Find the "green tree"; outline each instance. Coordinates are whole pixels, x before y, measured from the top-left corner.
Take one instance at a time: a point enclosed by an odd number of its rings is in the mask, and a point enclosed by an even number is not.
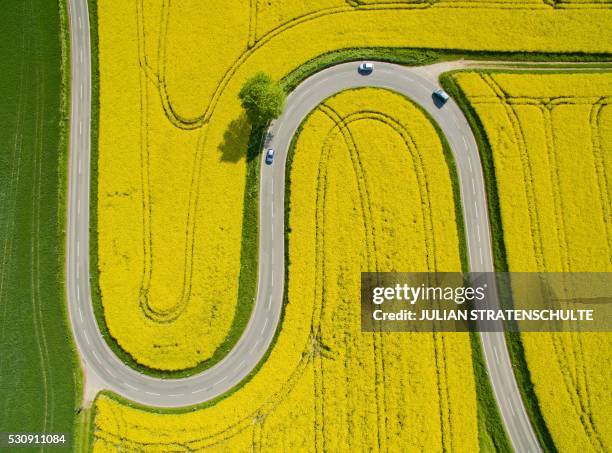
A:
[[[253,127],[263,126],[269,121],[279,116],[282,112],[286,98],[286,93],[280,84],[272,79],[269,75],[263,72],[258,72],[246,82],[239,93],[239,98]]]

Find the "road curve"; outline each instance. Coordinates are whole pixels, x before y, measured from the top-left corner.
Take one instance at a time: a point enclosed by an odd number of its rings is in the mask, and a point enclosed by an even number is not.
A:
[[[289,95],[283,115],[271,125],[267,146],[276,148],[275,164],[261,166],[260,196],[259,269],[257,298],[251,318],[241,338],[229,354],[212,368],[192,377],[166,380],[140,374],[119,360],[102,337],[94,315],[89,282],[90,117],[91,113],[91,66],[89,21],[87,0],[69,0],[72,84],[66,260],[66,285],[71,325],[85,371],[87,387],[96,382],[97,389],[109,389],[129,399],[146,405],[168,407],[186,406],[209,400],[225,393],[246,377],[262,358],[274,337],[281,313],[284,281],[284,202],[285,162],[292,137],[307,114],[326,98],[345,89],[364,86],[373,86],[387,88],[405,95],[424,107],[438,123],[447,138],[456,161],[459,177],[471,271],[485,272],[494,270],[485,191],[477,145],[466,120],[458,106],[451,100],[440,110],[433,105],[431,95],[436,86],[418,70],[385,63],[377,63],[373,74],[367,77],[357,75],[355,63],[341,64],[322,71],[305,80]],[[521,400],[502,333],[481,333],[481,339],[492,384],[505,425],[515,450],[521,452],[534,452],[540,449]]]

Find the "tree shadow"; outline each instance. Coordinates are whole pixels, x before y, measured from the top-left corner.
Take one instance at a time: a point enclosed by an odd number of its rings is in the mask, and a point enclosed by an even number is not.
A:
[[[249,155],[249,140],[251,133],[251,129],[249,121],[244,112],[238,117],[231,121],[223,136],[223,140],[219,147],[221,161],[230,162],[238,162]]]

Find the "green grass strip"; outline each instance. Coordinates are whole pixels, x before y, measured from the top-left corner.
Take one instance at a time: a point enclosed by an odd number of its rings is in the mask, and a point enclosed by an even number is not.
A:
[[[492,238],[495,272],[508,272],[507,254],[504,239],[498,190],[493,159],[493,151],[484,127],[475,110],[464,93],[455,81],[454,76],[458,71],[442,74],[440,81],[447,92],[453,97],[464,113],[476,138],[482,163],[487,195],[488,207]],[[541,412],[530,375],[519,333],[513,332],[505,332],[507,346],[517,382],[525,408],[541,447],[545,452],[556,452],[557,450]]]

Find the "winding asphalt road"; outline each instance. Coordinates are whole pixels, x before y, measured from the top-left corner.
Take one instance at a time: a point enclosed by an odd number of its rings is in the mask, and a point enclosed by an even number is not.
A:
[[[374,74],[366,77],[357,74],[355,63],[341,64],[322,71],[307,79],[289,95],[283,115],[271,125],[267,146],[276,148],[275,164],[261,166],[259,252],[259,276],[257,297],[253,313],[245,331],[235,347],[220,363],[202,373],[188,378],[163,380],[140,374],[120,361],[108,346],[98,327],[92,306],[89,279],[89,232],[91,77],[90,37],[87,0],[69,0],[71,41],[72,89],[66,265],[67,269],[67,294],[72,328],[83,364],[86,380],[86,400],[91,400],[97,390],[109,389],[131,400],[153,406],[175,407],[191,405],[212,399],[229,390],[249,374],[266,352],[275,334],[281,313],[284,279],[284,203],[285,161],[291,140],[301,122],[321,101],[337,92],[353,87],[374,86],[391,89],[407,96],[425,108],[438,123],[447,138],[456,161],[459,176],[471,270],[475,272],[493,271],[492,250],[483,177],[477,146],[468,124],[460,109],[451,99],[441,110],[434,106],[431,95],[436,86],[431,75],[437,73],[434,67],[415,69],[377,62]],[[481,339],[494,392],[508,433],[515,449],[520,452],[536,452],[540,449],[526,414],[514,377],[503,333],[481,333]]]

